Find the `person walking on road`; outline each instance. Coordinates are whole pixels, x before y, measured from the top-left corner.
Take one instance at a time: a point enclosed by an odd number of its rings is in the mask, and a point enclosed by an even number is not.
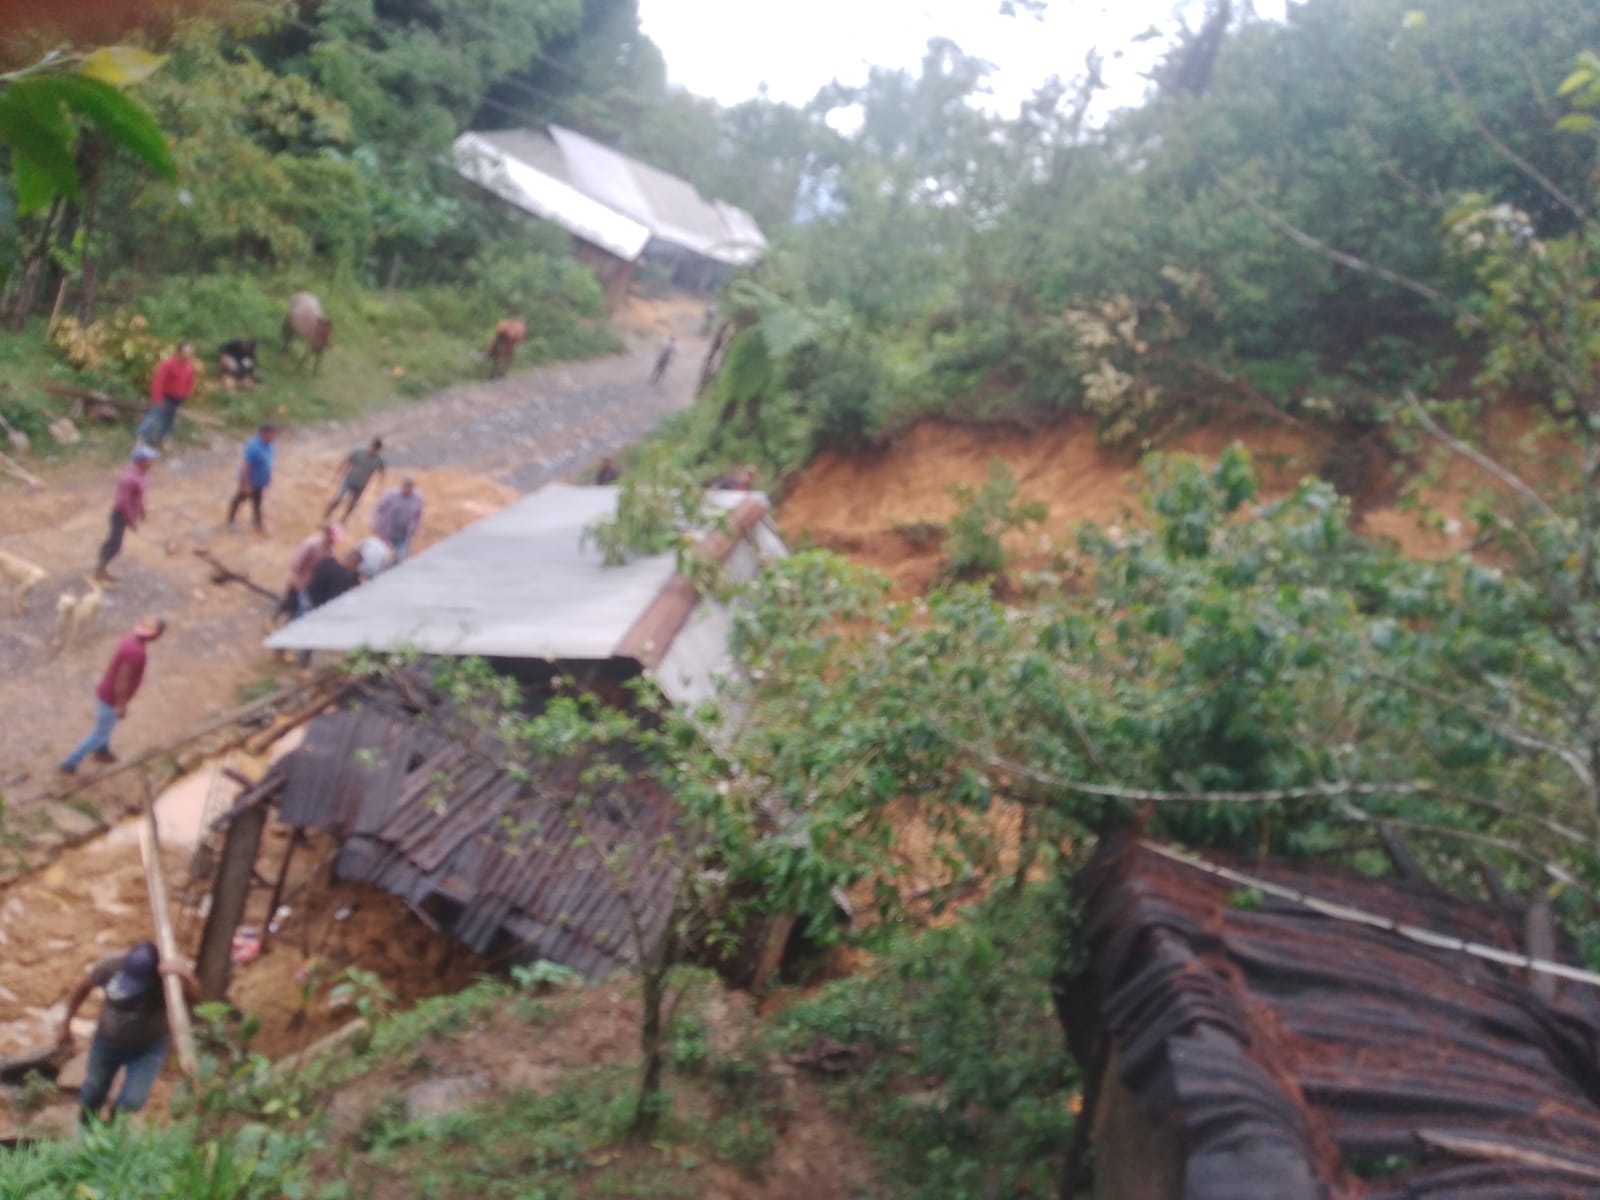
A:
[[[196,359],[192,342],[184,341],[179,343],[174,353],[159,362],[152,377],[150,396],[151,408],[138,427],[137,438],[150,446],[159,447],[172,432],[179,408],[193,393],[196,381]]]
[[[672,361],[676,351],[676,338],[669,334],[662,341],[650,379],[652,385],[659,385],[666,373]]]
[[[309,610],[306,590],[318,565],[326,558],[332,555],[343,533],[337,524],[325,524],[322,530],[307,537],[297,549],[291,561],[284,597],[274,615],[292,619]]]
[[[139,690],[146,668],[148,644],[159,639],[165,633],[166,621],[158,617],[145,617],[117,646],[106,671],[95,692],[95,724],[89,735],[60,765],[59,770],[66,775],[74,775],[83,759],[92,754],[98,762],[111,763],[117,761],[110,749],[110,740],[117,721],[126,716],[128,705]]]
[[[130,460],[118,477],[110,517],[109,535],[100,550],[94,575],[97,580],[105,582],[114,581],[108,570],[110,562],[121,552],[125,532],[136,529],[146,516],[145,503],[147,476],[154,462],[159,456],[157,451],[146,445],[138,445],[131,453]]]
[[[260,425],[257,432],[245,445],[238,477],[238,487],[228,509],[227,524],[233,526],[240,506],[248,501],[251,507],[254,528],[259,533],[267,532],[262,517],[262,503],[265,491],[271,483],[274,463],[276,429],[271,423]]]
[[[417,491],[414,478],[406,477],[398,489],[391,489],[380,501],[373,518],[373,530],[393,548],[395,564],[403,561],[420,526],[424,507],[423,496]]]
[[[341,501],[349,498],[342,519],[347,523],[374,474],[382,481],[386,472],[386,465],[381,455],[383,444],[381,438],[374,438],[366,449],[355,448],[340,465],[338,490],[322,515],[324,520],[330,518]]]
[[[101,1118],[118,1070],[124,1071],[123,1085],[112,1106],[112,1116],[137,1112],[143,1108],[163,1064],[171,1038],[162,976],[177,976],[188,1004],[198,1003],[201,993],[196,979],[185,963],[162,961],[154,943],[141,940],[124,953],[101,958],[81,978],[68,997],[58,1036],[60,1045],[71,1043],[71,1021],[93,989],[103,989],[104,999],[90,1046],[86,1074],[80,1089],[80,1119],[85,1123]]]

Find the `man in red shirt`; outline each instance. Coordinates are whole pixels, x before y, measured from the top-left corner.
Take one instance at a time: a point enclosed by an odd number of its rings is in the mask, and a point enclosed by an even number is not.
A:
[[[110,519],[110,532],[100,551],[95,576],[100,581],[113,581],[108,569],[110,561],[121,552],[125,531],[136,529],[145,516],[146,478],[154,462],[159,456],[158,451],[141,444],[133,450],[128,464],[118,477]]]
[[[179,408],[193,393],[196,380],[195,352],[192,343],[185,341],[179,343],[174,354],[159,362],[151,379],[151,410],[140,424],[137,437],[152,446],[158,446],[171,434]]]
[[[98,761],[110,763],[117,761],[109,748],[109,741],[117,721],[126,716],[127,706],[140,687],[145,669],[148,643],[158,640],[165,632],[166,621],[158,617],[145,617],[117,646],[107,670],[96,691],[96,721],[91,733],[59,766],[62,774],[73,775],[84,758],[92,754]]]

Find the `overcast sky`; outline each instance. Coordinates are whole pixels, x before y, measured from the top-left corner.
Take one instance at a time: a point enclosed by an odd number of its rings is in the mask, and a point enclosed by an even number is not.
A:
[[[808,101],[820,87],[837,78],[849,83],[862,81],[869,65],[915,68],[930,37],[943,36],[996,66],[991,82],[996,110],[1007,113],[1054,73],[1070,78],[1080,72],[1086,51],[1098,46],[1107,59],[1106,75],[1116,105],[1137,103],[1144,88],[1139,76],[1159,50],[1161,41],[1133,42],[1137,36],[1154,25],[1170,33],[1177,11],[1189,12],[1191,26],[1206,9],[1202,0],[1050,0],[1045,19],[999,16],[1000,0],[639,0],[644,30],[663,50],[672,81],[729,105],[754,96],[764,83],[774,99],[796,103]],[[1257,14],[1281,18],[1287,0],[1254,0]]]

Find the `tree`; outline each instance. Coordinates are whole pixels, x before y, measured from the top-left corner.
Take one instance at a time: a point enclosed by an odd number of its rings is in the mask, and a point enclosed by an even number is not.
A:
[[[20,257],[20,269],[12,295],[12,323],[19,324],[32,308],[42,272],[64,230],[70,238],[74,208],[83,211],[85,224],[92,224],[104,146],[124,148],[157,174],[171,180],[177,172],[160,129],[147,110],[121,90],[146,78],[160,66],[161,59],[130,47],[108,47],[84,54],[54,54],[31,67],[0,75],[0,143],[9,153],[9,184],[16,218],[48,210],[28,233],[31,241]],[[77,119],[88,123],[97,135],[80,139]]]

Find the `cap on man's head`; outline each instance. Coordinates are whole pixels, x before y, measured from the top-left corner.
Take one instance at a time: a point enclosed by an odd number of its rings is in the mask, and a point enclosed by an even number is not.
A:
[[[114,1002],[138,998],[148,993],[159,984],[159,954],[154,944],[148,941],[140,941],[127,952],[119,969],[106,986],[107,996]]]
[[[136,463],[156,461],[160,456],[159,451],[145,444],[139,444],[131,451],[131,460]]]
[[[140,620],[133,630],[136,635],[148,641],[159,637],[165,632],[167,625],[165,618],[159,616],[147,615]]]
[[[258,433],[266,433],[275,432],[277,427],[273,422],[263,422],[258,427]]]

